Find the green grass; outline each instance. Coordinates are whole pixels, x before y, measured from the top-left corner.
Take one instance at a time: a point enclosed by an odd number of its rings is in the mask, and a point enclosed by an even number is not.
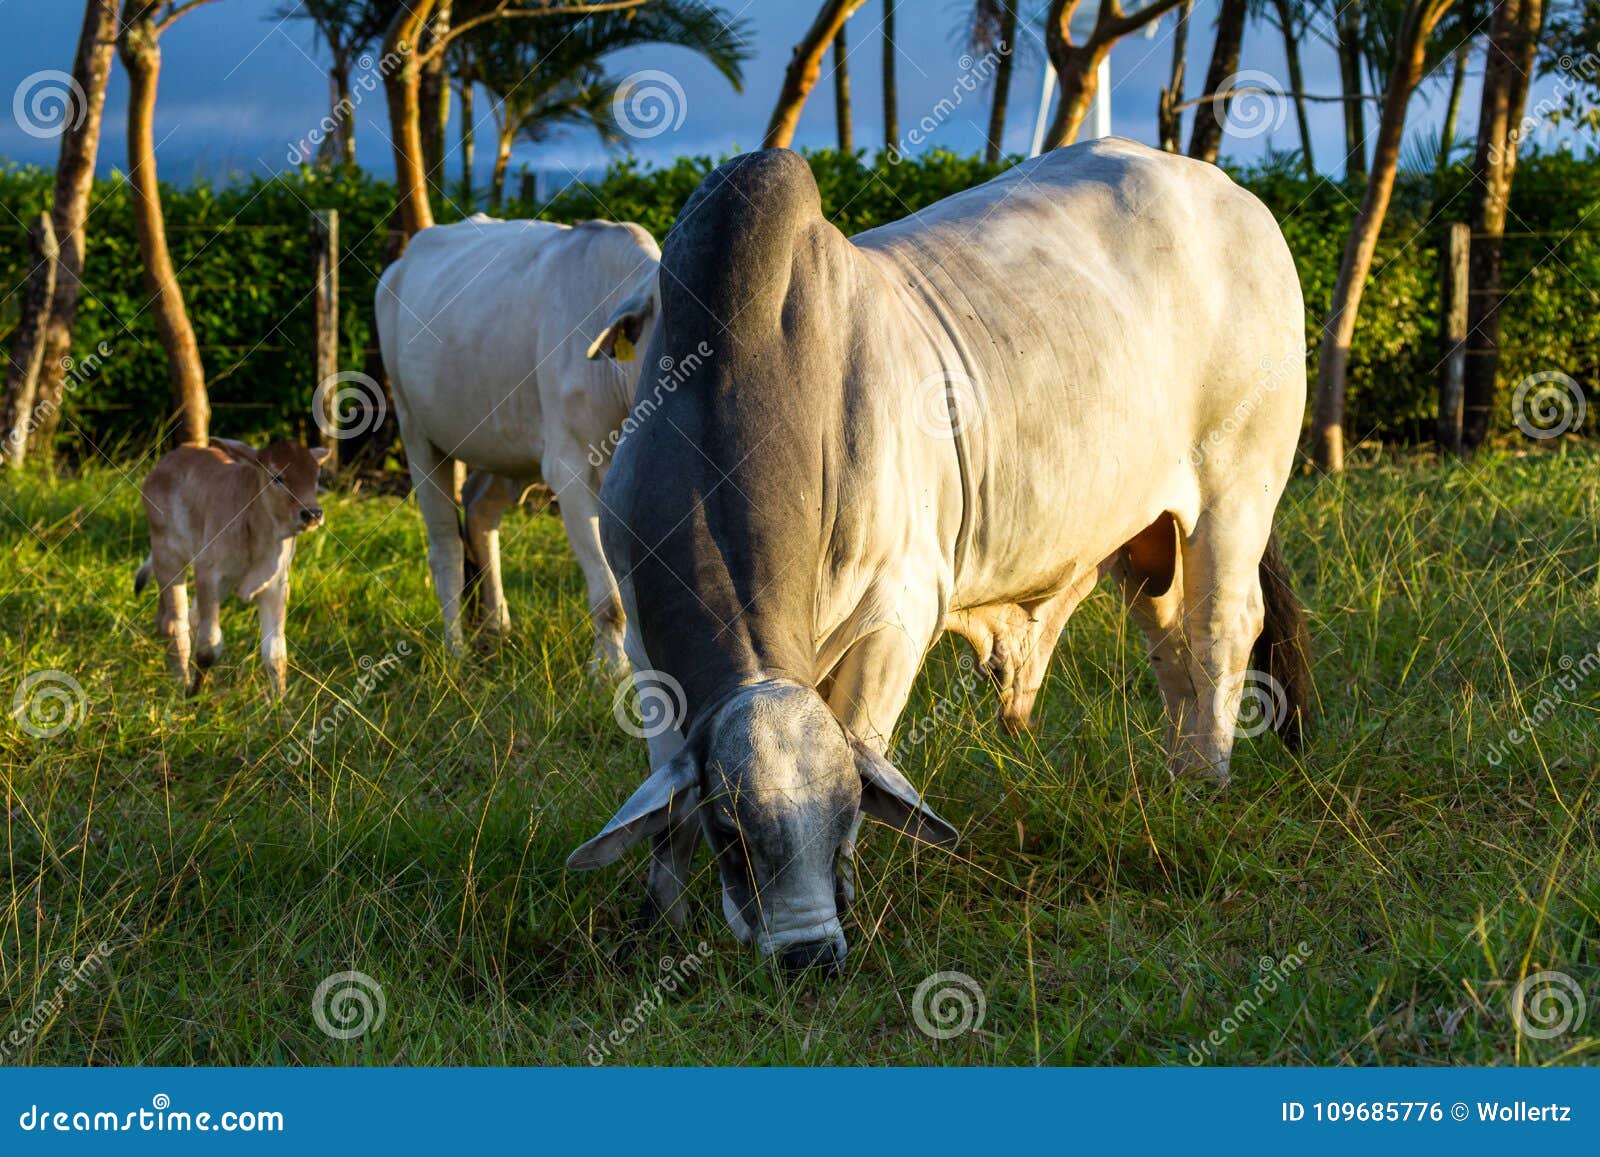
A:
[[[1269,737],[1240,743],[1231,789],[1169,784],[1160,757],[1156,686],[1112,592],[1097,591],[1065,631],[1032,737],[1000,732],[990,690],[963,686],[959,644],[943,641],[929,659],[902,727],[937,710],[942,722],[900,762],[965,837],[956,855],[914,848],[879,826],[867,830],[846,975],[835,981],[774,976],[724,930],[711,866],[702,856],[688,930],[644,939],[630,929],[646,866],[640,853],[602,874],[566,875],[565,854],[602,824],[646,768],[644,748],[615,725],[609,692],[582,677],[589,641],[579,578],[556,519],[512,514],[503,539],[515,634],[497,653],[444,662],[416,508],[391,497],[327,495],[328,527],[305,541],[294,569],[289,697],[268,703],[250,608],[226,611],[227,653],[201,698],[183,699],[167,682],[151,596],[134,597],[130,579],[147,546],[133,479],[105,467],[55,485],[0,478],[0,700],[37,670],[66,672],[84,692],[75,727],[41,739],[0,718],[6,883],[0,929],[0,1064],[580,1064],[614,1030],[608,1063],[1187,1064],[1215,1031],[1210,1061],[1234,1064],[1568,1063],[1600,1059],[1599,672],[1564,690],[1561,663],[1600,647],[1600,455],[1574,448],[1450,468],[1422,459],[1362,463],[1339,482],[1295,479],[1280,518],[1286,549],[1313,621],[1320,708],[1309,749],[1293,758]],[[1588,1019],[1549,1041],[1519,1034],[1508,1009],[1518,979],[1545,969],[1568,973],[1588,995]],[[343,969],[368,973],[384,990],[385,1022],[349,1042],[325,1036],[311,1014],[318,982]],[[918,1030],[912,1008],[918,983],[940,970],[968,973],[985,995],[982,1027],[940,1042]],[[663,972],[704,941],[710,952],[631,1032],[624,1024]],[[60,997],[62,961],[82,963],[102,940],[110,951]],[[1259,967],[1304,950],[1252,1010]],[[1523,715],[1543,720],[1521,744],[1507,738]]]

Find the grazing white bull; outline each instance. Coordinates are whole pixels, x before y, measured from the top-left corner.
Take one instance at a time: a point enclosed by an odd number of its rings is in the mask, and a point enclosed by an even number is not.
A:
[[[616,432],[627,414],[640,364],[631,347],[648,339],[653,321],[659,248],[640,225],[592,221],[573,227],[538,221],[499,221],[479,215],[463,222],[423,230],[382,277],[375,298],[380,341],[416,495],[428,535],[430,570],[443,615],[446,646],[454,653],[462,648],[461,605],[464,559],[456,506],[458,463],[508,479],[544,481],[556,495],[569,539],[583,573],[596,634],[593,666],[614,672],[625,669],[622,609],[599,542],[597,496]],[[513,485],[485,485],[467,520],[476,562],[483,568],[484,625],[493,631],[510,629],[500,570],[497,522],[518,491]],[[589,340],[611,317],[613,323],[600,343]],[[618,354],[590,360],[590,352]]]
[[[298,535],[322,525],[323,511],[317,497],[318,470],[328,451],[279,440],[260,450],[232,439],[213,438],[207,447],[184,445],[164,455],[145,479],[142,489],[152,548],[135,577],[135,592],[141,592],[153,574],[161,594],[157,631],[168,639],[169,665],[176,679],[194,695],[222,652],[221,600],[230,593],[258,607],[262,656],[276,694],[286,691],[287,651],[284,632],[289,588],[288,574]],[[197,617],[191,638],[186,580],[191,567],[195,578]]]
[[[621,446],[603,490],[605,551],[621,582],[633,665],[682,684],[682,726],[652,740],[652,775],[568,866],[599,868],[648,835],[656,838],[646,911],[673,915],[700,835],[715,851],[730,927],[791,967],[840,963],[855,835],[863,812],[935,844],[957,839],[884,754],[926,651],[945,629],[965,636],[997,683],[1004,720],[1025,724],[1065,619],[1105,572],[1115,574],[1146,637],[1164,701],[1173,773],[1195,768],[1226,780],[1242,688],[1252,660],[1283,689],[1278,734],[1295,743],[1309,686],[1303,623],[1273,546],[1272,518],[1291,467],[1305,403],[1304,314],[1295,267],[1271,213],[1215,167],[1113,139],[1051,152],[898,222],[848,239],[824,219],[813,174],[798,154],[774,149],[721,165],[690,198],[664,247],[661,318],[646,361],[706,343],[715,354]]]

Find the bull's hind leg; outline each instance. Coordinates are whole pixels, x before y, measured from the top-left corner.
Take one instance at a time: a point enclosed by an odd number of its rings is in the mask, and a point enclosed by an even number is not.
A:
[[[414,490],[427,533],[430,572],[443,617],[445,647],[451,655],[461,654],[464,640],[461,619],[461,604],[463,581],[463,545],[458,521],[456,499],[456,462],[416,431],[409,429],[402,422],[402,433]]]
[[[152,552],[152,572],[158,583],[159,595],[158,633],[167,639],[168,665],[173,675],[186,690],[191,690],[190,675],[190,657],[191,641],[186,580],[187,564],[183,561]]]

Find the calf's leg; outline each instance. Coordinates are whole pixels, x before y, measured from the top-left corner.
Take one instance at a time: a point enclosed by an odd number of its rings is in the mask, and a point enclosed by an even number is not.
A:
[[[281,697],[286,691],[287,650],[285,636],[286,609],[289,593],[288,569],[286,565],[256,597],[261,639],[261,656],[268,673],[271,691]]]
[[[196,617],[194,628],[194,652],[195,672],[193,690],[198,691],[203,683],[206,673],[221,657],[223,640],[220,623],[221,591],[219,577],[198,567],[195,573]]]
[[[168,661],[169,669],[182,687],[190,691],[190,650],[191,646],[187,588],[185,583],[187,563],[152,553],[152,568],[158,583],[159,593],[158,633],[168,640]]]

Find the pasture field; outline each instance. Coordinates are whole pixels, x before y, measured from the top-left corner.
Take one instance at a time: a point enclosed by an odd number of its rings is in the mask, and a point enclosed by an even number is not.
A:
[[[444,660],[415,505],[391,495],[328,493],[328,525],[303,541],[292,578],[289,696],[268,702],[251,608],[226,611],[227,651],[200,698],[186,699],[167,681],[152,594],[131,591],[147,541],[132,470],[101,466],[51,486],[21,476],[0,480],[0,697],[23,713],[0,721],[6,883],[0,922],[0,1063],[91,1064],[1290,1064],[1595,1063],[1600,1049],[1600,454],[1576,444],[1443,466],[1424,456],[1368,458],[1338,480],[1295,478],[1279,517],[1285,550],[1312,621],[1320,707],[1308,749],[1292,757],[1269,736],[1241,741],[1231,788],[1170,784],[1159,755],[1160,704],[1137,637],[1110,589],[1091,596],[1064,633],[1032,736],[1007,737],[954,639],[934,649],[901,727],[896,761],[964,835],[956,854],[928,850],[869,824],[843,977],[784,979],[727,934],[709,861],[702,857],[686,930],[643,937],[632,929],[646,857],[592,875],[567,875],[564,856],[607,819],[645,770],[645,747],[617,724],[611,691],[583,678],[590,640],[578,571],[555,518],[513,513],[502,536],[514,634],[495,650]],[[967,999],[967,1030],[942,1040],[918,1027],[917,988],[935,973]],[[313,1001],[325,979],[349,970],[372,978],[370,1017],[348,1000],[321,1017],[335,1029],[365,1017],[368,1031],[345,1040],[320,1028]],[[947,993],[923,1020],[962,1028],[962,1003]],[[1522,1031],[1511,1007],[1520,980],[1560,972],[1573,986],[1523,985]]]

